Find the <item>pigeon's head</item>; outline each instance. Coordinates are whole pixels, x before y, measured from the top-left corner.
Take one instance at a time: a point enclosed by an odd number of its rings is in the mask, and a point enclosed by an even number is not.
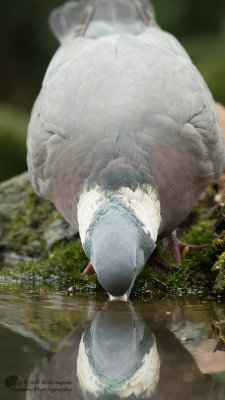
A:
[[[158,198],[150,186],[148,190],[142,190],[139,188],[132,190],[126,187],[122,187],[115,192],[101,190],[101,187],[95,187],[88,190],[84,190],[80,197],[78,205],[78,216],[79,228],[81,239],[86,255],[91,261],[97,275],[99,281],[108,294],[111,300],[127,300],[131,291],[134,282],[137,276],[141,271],[153,251],[157,237],[160,224],[160,208]]]
[[[126,301],[128,298],[136,277],[141,271],[147,261],[146,252],[144,248],[146,244],[142,242],[143,236],[139,226],[126,216],[116,212],[99,220],[94,229],[92,237],[92,249],[91,260],[97,275],[99,281],[108,294],[111,300],[121,300]],[[151,245],[148,249],[149,256],[154,247],[154,243],[150,241]]]

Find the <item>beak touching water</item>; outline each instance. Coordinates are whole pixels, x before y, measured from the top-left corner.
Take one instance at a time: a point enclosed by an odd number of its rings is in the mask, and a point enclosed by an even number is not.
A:
[[[112,296],[112,295],[108,293],[109,296],[109,300],[112,301],[127,302],[128,300],[128,291],[121,296]]]

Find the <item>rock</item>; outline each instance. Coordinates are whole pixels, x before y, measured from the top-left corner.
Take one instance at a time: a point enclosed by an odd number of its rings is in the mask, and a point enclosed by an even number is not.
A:
[[[44,259],[55,244],[61,241],[70,241],[75,235],[74,229],[68,225],[51,203],[37,196],[34,192],[29,181],[29,174],[26,172],[18,176],[12,178],[0,184],[0,260],[5,264],[15,265],[22,260],[26,261]]]

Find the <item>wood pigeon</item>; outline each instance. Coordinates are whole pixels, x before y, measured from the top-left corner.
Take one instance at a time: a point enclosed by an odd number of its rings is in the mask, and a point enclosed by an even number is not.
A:
[[[225,163],[224,141],[214,101],[203,79],[178,41],[170,34],[160,29],[155,20],[153,8],[147,0],[82,0],[78,2],[71,1],[51,13],[50,26],[61,44],[47,69],[42,88],[33,108],[29,128],[27,144],[28,152],[28,167],[32,184],[38,194],[50,200],[69,223],[79,231],[84,250],[91,263],[87,270],[93,267],[103,288],[107,291],[111,298],[127,300],[135,279],[145,265],[153,250],[157,241],[169,235],[185,218],[199,198],[204,188],[223,171]]]

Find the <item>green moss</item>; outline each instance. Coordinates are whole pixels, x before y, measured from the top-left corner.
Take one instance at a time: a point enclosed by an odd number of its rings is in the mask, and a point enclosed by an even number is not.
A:
[[[160,298],[165,296],[165,294],[168,294],[168,287],[166,283],[166,277],[154,263],[155,262],[150,262],[152,263],[147,264],[135,281],[131,294],[131,299],[136,298],[140,298],[155,297]]]
[[[225,320],[222,320],[218,322],[217,321],[216,326],[218,330],[218,334],[219,338],[223,340],[224,342],[225,340]]]
[[[54,290],[60,288],[64,289],[73,286],[74,291],[97,290],[100,286],[98,283],[95,275],[81,277],[81,273],[89,261],[84,254],[80,240],[78,239],[66,244],[62,243],[55,246],[55,247],[46,260],[41,262],[28,262],[30,263],[22,262],[12,268],[3,268],[1,275],[5,282],[10,284],[12,280],[16,283],[28,287],[41,287],[46,285],[52,287]]]
[[[194,289],[191,280],[192,275],[193,277],[193,269],[191,265],[191,263],[183,262],[182,262],[179,267],[180,268],[176,271],[169,272],[166,278],[166,282],[170,290],[174,292],[174,293],[187,292],[189,287],[191,286],[194,291]]]
[[[26,194],[24,207],[21,207],[12,217],[12,221],[11,229],[7,236],[7,240],[12,244],[12,248],[16,253],[25,254],[28,256],[37,258],[47,256],[46,242],[43,236],[43,234],[48,226],[57,219],[62,219],[61,215],[56,211],[51,203],[37,196],[29,183],[28,182],[26,189]]]
[[[192,244],[196,244],[198,245],[206,243],[211,243],[215,236],[214,229],[210,221],[206,220],[202,221],[198,224],[194,226],[190,227],[188,232],[180,237],[181,240],[188,243]]]
[[[164,263],[167,264],[170,270],[165,272],[164,282],[168,287],[168,291],[176,295],[177,294],[186,293],[190,291],[194,292],[197,291],[204,291],[208,285],[208,281],[213,279],[213,275],[211,268],[216,258],[215,252],[211,245],[212,240],[215,238],[215,233],[211,222],[207,220],[203,220],[196,225],[191,226],[186,234],[181,236],[180,238],[184,243],[200,245],[206,243],[210,245],[200,250],[190,251],[182,260],[180,264],[174,265],[174,261],[172,258],[168,258],[167,251],[165,255],[161,252],[160,254],[164,259]]]
[[[216,205],[211,215],[212,220],[214,220],[214,223],[215,231],[220,233],[221,232],[224,230],[225,230],[225,204],[223,203]]]
[[[212,248],[215,254],[219,255],[223,252],[225,251],[225,236],[219,237],[215,238],[212,242]]]
[[[151,258],[148,264],[135,282],[134,289],[137,295],[146,291],[151,295],[155,295],[158,297],[167,294],[176,296],[182,294],[190,292],[205,292],[208,281],[213,279],[214,275],[211,269],[216,257],[216,253],[211,244],[215,236],[214,228],[210,221],[204,220],[195,225],[191,226],[186,234],[180,237],[180,238],[184,243],[201,245],[199,244],[209,243],[209,246],[197,251],[190,251],[181,262],[180,264],[176,264],[174,260],[171,252],[166,249],[161,245],[157,245],[157,251]]]
[[[218,275],[217,275],[213,289],[213,292],[216,294],[224,294],[225,292],[225,252],[223,252],[217,260],[214,265],[212,269],[214,271],[218,273]]]
[[[47,219],[46,224],[49,225],[58,219],[64,220],[63,219],[63,218],[61,214],[55,209],[56,210],[54,210],[48,214],[48,215]]]
[[[221,351],[225,351],[225,319],[219,319],[221,320],[214,321],[214,324],[213,322],[212,327],[213,337],[216,339],[217,343],[215,348],[214,351],[218,350]],[[224,314],[223,317],[224,318]]]
[[[209,245],[199,250],[193,250],[188,253],[182,262],[180,268],[185,268],[189,265],[192,270],[199,272],[204,272],[211,271],[211,268],[215,260],[215,253],[211,245],[212,242],[216,236],[214,230],[213,226],[210,220],[205,220],[200,222],[200,223],[196,225],[191,227],[187,234],[181,236],[181,240],[186,243],[200,245],[205,244]]]

